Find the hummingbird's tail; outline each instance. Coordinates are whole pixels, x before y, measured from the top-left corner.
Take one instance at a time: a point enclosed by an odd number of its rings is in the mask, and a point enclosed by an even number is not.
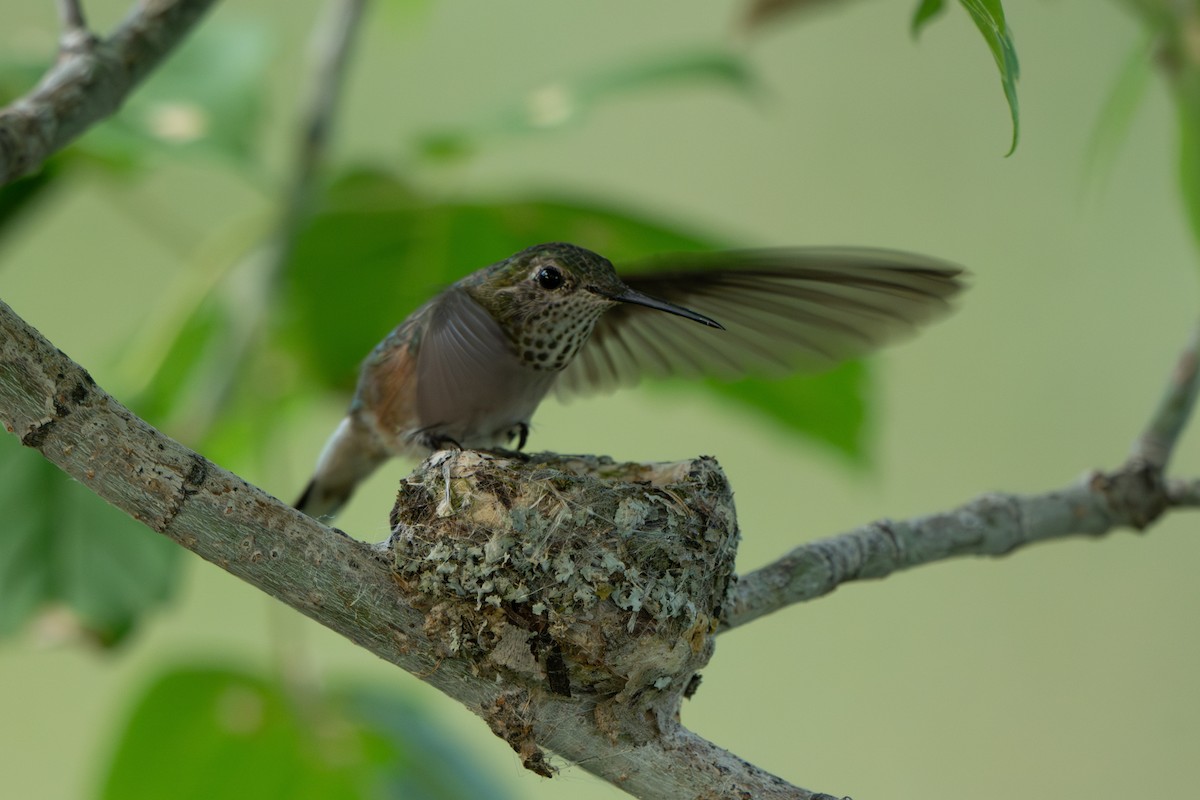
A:
[[[390,454],[379,444],[376,434],[356,414],[351,413],[341,423],[330,438],[320,456],[313,476],[294,505],[300,511],[318,519],[328,519],[335,515],[350,498],[358,484],[372,473]]]

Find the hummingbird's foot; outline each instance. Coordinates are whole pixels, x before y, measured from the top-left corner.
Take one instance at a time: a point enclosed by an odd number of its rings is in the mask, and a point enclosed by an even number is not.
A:
[[[527,423],[522,422],[517,424],[514,430],[518,440],[516,448],[517,451],[522,451],[525,447],[529,431],[529,427]],[[509,440],[514,434],[510,432]]]
[[[427,430],[420,433],[417,437],[418,443],[423,447],[435,452],[443,450],[454,450],[456,451],[464,449],[457,441],[447,435]]]
[[[530,455],[516,450],[512,450],[505,448],[489,448],[481,451],[488,454],[507,459],[515,460],[526,463],[532,459]]]
[[[484,451],[505,458],[528,462],[531,457],[521,452],[525,446],[530,428],[526,422],[520,422],[515,425],[508,432],[506,437],[510,442],[513,438],[517,439],[516,450],[505,448],[490,448]]]

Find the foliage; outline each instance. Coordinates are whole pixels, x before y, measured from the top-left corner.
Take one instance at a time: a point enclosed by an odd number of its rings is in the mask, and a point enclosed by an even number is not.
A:
[[[1012,123],[1012,137],[1008,156],[1015,152],[1019,136],[1019,117],[1016,84],[1019,74],[1019,67],[1015,48],[1000,0],[958,0],[971,17],[992,54],[1000,74],[1001,83],[1010,111]],[[944,11],[946,0],[921,0],[912,17],[911,30],[915,37],[927,24]]]
[[[318,694],[312,687],[288,687],[274,679],[237,669],[188,665],[158,675],[135,705],[118,741],[101,796],[102,800],[154,800],[168,796],[180,800],[220,797],[232,800],[284,797],[300,800],[350,800],[357,798],[420,800],[502,800],[506,795],[479,774],[470,761],[420,709],[391,692],[360,686]]]
[[[169,600],[178,581],[182,551],[166,537],[148,536],[143,526],[78,484],[65,479],[58,469],[8,436],[0,445],[0,505],[7,509],[4,536],[0,536],[0,635],[10,635],[22,628],[43,607],[64,607],[76,612],[81,627],[102,644],[115,644],[123,638],[144,614]]]

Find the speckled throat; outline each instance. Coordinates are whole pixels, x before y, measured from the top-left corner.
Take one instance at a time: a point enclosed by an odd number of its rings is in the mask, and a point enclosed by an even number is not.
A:
[[[510,338],[514,353],[526,365],[540,371],[559,371],[566,367],[589,337],[598,318],[611,305],[585,291],[541,303],[537,309],[521,319],[511,323]]]

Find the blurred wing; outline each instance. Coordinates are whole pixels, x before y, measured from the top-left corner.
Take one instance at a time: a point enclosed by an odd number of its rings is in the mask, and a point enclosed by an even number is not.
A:
[[[621,277],[631,288],[712,317],[727,329],[712,329],[665,312],[625,303],[608,310],[599,320],[589,340],[559,378],[555,388],[562,397],[632,385],[645,376],[712,376],[731,380],[748,375],[775,376],[801,371],[816,371],[873,350],[885,342],[912,332],[917,325],[948,309],[948,300],[962,288],[962,268],[930,258],[896,251],[855,248],[816,248],[678,255],[655,262],[656,272]]]
[[[493,317],[461,288],[453,287],[440,294],[430,305],[428,325],[421,339],[418,360],[416,392],[417,417],[422,426],[440,426],[472,422],[493,398],[483,392],[485,388],[502,395],[515,377],[519,378],[520,366],[510,352],[505,335]]]

